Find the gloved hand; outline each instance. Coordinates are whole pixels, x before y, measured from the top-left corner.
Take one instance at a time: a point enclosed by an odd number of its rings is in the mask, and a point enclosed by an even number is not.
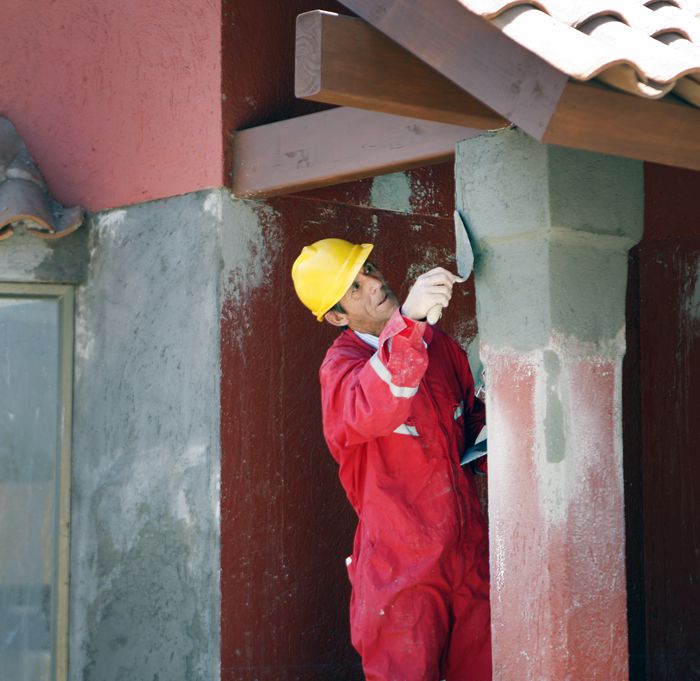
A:
[[[438,305],[444,307],[448,306],[451,298],[453,285],[467,280],[441,267],[436,267],[421,275],[417,278],[401,308],[402,314],[417,321],[425,319],[428,312],[433,306]]]

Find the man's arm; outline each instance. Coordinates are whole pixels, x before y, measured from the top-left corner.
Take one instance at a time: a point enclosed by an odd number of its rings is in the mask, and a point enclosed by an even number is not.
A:
[[[379,338],[379,347],[369,360],[350,355],[342,350],[329,353],[320,370],[325,438],[341,447],[353,446],[378,437],[389,435],[407,419],[412,399],[428,366],[428,353],[423,338],[425,323],[406,318],[397,310],[387,323]]]
[[[453,284],[464,280],[439,266],[423,274],[417,278],[400,310],[395,311],[380,334],[378,351],[368,360],[349,356],[341,351],[330,351],[320,371],[325,439],[342,447],[352,446],[382,436],[389,435],[404,422],[410,410],[411,401],[428,366],[428,352],[423,337],[426,325],[424,321],[429,309],[436,304],[446,307],[450,301]]]

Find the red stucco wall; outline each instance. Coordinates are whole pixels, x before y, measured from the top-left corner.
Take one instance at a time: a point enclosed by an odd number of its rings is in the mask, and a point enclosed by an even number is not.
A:
[[[288,0],[282,3],[271,0],[258,0],[254,2],[242,2],[238,0],[222,0],[222,49],[223,131],[226,160],[225,167],[230,171],[232,158],[231,131],[260,125],[320,110],[328,106],[294,98],[294,57],[296,16],[304,12],[319,9],[340,13],[349,14],[348,10],[334,0]]]
[[[222,681],[359,681],[362,677],[358,657],[350,645],[348,621],[349,587],[343,558],[350,552],[356,520],[337,479],[337,467],[323,442],[317,369],[337,330],[317,323],[296,299],[289,274],[293,260],[304,245],[322,237],[334,235],[376,243],[376,258],[394,285],[405,294],[408,268],[435,262],[449,263],[454,250],[452,217],[454,185],[452,165],[448,164],[411,171],[411,213],[403,214],[371,208],[371,179],[281,198],[257,206],[270,277],[244,300],[228,295],[221,317],[222,404],[221,593]],[[224,144],[228,153],[231,131],[317,110],[323,106],[293,99],[294,26],[296,14],[316,8],[348,13],[333,1],[294,0],[281,4],[272,0],[248,3],[223,0],[223,36]],[[456,297],[443,322],[464,342],[476,334],[473,285],[469,283]]]
[[[343,558],[350,553],[356,520],[337,479],[337,466],[326,449],[321,430],[318,366],[338,330],[318,323],[295,297],[289,272],[293,261],[303,245],[331,235],[377,244],[373,257],[402,296],[406,294],[412,273],[436,264],[454,264],[452,167],[448,165],[412,172],[413,215],[369,208],[370,181],[269,201],[260,218],[267,250],[271,255],[270,278],[246,300],[228,299],[222,317],[222,680],[226,681],[293,681],[360,681],[359,660],[351,647],[348,626],[349,587]],[[442,321],[464,343],[476,334],[473,284],[469,282],[456,294]]]
[[[35,0],[29,4],[20,0],[4,0],[0,5],[1,74],[0,112],[12,120],[44,174],[53,195],[64,204],[81,203],[92,211],[189,192],[223,184],[223,152],[221,132],[221,8],[218,0],[193,0],[185,3],[168,0],[61,0]]]
[[[641,451],[643,489],[643,536],[646,649],[646,680],[651,681],[677,681],[696,678],[700,669],[700,529],[700,432],[697,419],[700,414],[700,202],[700,173],[648,164],[645,169],[646,216],[644,238],[639,249],[639,316]]]

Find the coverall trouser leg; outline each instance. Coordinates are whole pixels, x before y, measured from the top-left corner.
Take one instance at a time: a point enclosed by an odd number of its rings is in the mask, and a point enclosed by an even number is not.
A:
[[[382,581],[371,569],[355,575],[351,605],[352,643],[361,655],[366,681],[491,681],[490,609],[488,579],[478,576],[476,569],[467,570],[462,583],[455,589],[438,584],[416,584],[392,591],[393,580]]]

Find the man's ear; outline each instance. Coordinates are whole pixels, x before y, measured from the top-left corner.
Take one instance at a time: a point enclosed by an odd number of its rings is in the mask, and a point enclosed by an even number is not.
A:
[[[335,310],[329,310],[324,316],[325,320],[331,324],[338,327],[343,327],[348,325],[347,315],[339,312]]]

